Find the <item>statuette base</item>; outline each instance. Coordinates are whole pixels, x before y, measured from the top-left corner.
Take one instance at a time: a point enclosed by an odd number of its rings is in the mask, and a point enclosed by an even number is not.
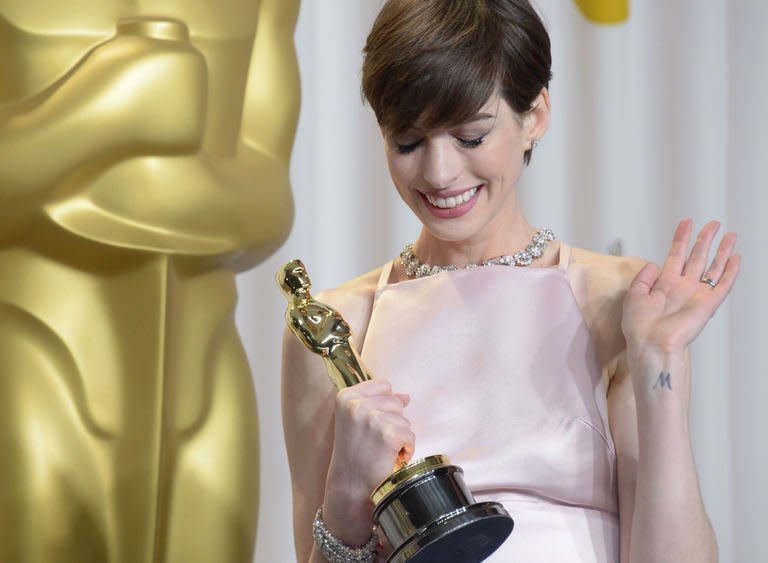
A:
[[[473,496],[464,482],[462,469],[451,464],[446,456],[433,456],[412,463],[395,472],[371,494],[375,504],[373,516],[374,522],[393,547],[388,563],[425,563],[437,561],[476,563],[490,556],[506,539],[513,529],[514,522],[501,504],[493,502],[475,503]]]

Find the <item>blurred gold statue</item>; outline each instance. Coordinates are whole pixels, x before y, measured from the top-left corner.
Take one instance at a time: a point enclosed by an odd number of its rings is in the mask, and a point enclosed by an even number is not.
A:
[[[251,562],[258,505],[258,451],[256,405],[250,372],[234,323],[235,273],[253,266],[277,248],[289,232],[293,211],[287,169],[298,115],[299,87],[293,35],[299,0],[154,1],[78,0],[71,2],[0,0],[0,531],[0,563],[136,563]]]

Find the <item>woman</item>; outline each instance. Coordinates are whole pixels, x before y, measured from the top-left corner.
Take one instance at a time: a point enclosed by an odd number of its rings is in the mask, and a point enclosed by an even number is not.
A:
[[[711,221],[699,232],[690,254],[691,220],[679,223],[664,267],[572,248],[528,224],[518,203],[516,186],[522,170],[549,126],[550,44],[542,22],[526,0],[389,0],[379,14],[364,49],[363,90],[381,126],[390,172],[399,194],[424,225],[415,244],[385,266],[317,297],[339,310],[350,324],[363,360],[376,379],[336,393],[320,361],[288,335],[284,347],[284,423],[293,485],[295,539],[299,561],[325,561],[320,548],[313,544],[312,520],[324,523],[325,533],[363,553],[371,535],[370,491],[390,473],[399,450],[420,456],[443,452],[462,467],[477,500],[501,501],[516,521],[515,531],[490,561],[561,562],[610,562],[715,561],[718,549],[701,498],[687,427],[690,376],[686,349],[729,292],[740,267],[733,233],[722,236],[713,262],[706,262],[719,225]],[[474,267],[499,256],[493,265]]]

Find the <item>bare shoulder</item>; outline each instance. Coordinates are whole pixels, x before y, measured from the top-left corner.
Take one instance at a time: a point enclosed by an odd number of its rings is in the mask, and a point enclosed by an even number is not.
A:
[[[601,362],[605,365],[614,359],[624,348],[625,344],[621,328],[621,320],[624,297],[631,282],[647,261],[641,258],[606,255],[574,247],[571,252],[571,260],[569,266],[569,279],[586,324],[590,330],[597,345]]]
[[[634,277],[647,262],[643,258],[634,257],[618,256],[603,254],[580,248],[572,248],[570,265],[573,269],[573,272],[583,276],[588,283],[593,284],[596,291],[607,291],[609,295],[617,291],[625,290]]]
[[[358,277],[348,281],[334,288],[322,291],[315,296],[317,300],[327,304],[337,310],[348,323],[352,331],[352,342],[361,342],[364,338],[371,312],[374,297],[382,267],[379,267]]]

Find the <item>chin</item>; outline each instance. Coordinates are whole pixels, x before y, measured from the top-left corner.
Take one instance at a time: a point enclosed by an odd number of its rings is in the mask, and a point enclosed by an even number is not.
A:
[[[438,222],[431,220],[426,221],[422,221],[422,226],[429,234],[433,238],[446,243],[459,243],[473,239],[478,236],[480,229],[474,226],[465,224],[460,226],[457,221],[452,225],[447,224],[449,220],[445,220]]]

